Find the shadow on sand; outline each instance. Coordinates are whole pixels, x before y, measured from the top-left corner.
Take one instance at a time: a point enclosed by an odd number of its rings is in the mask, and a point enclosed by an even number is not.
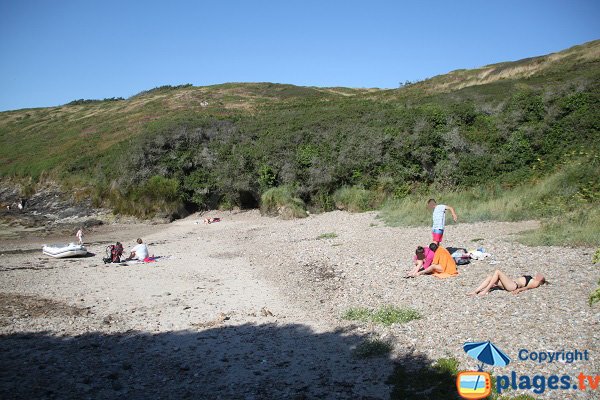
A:
[[[201,331],[180,331],[161,333],[130,332],[110,334],[97,332],[73,336],[57,336],[46,333],[25,333],[0,336],[0,398],[12,399],[238,399],[388,399],[394,388],[385,382],[402,368],[403,379],[395,380],[404,386],[401,392],[404,398],[434,398],[430,391],[410,393],[410,370],[427,369],[432,361],[421,355],[409,355],[393,360],[388,357],[360,359],[352,356],[352,350],[364,337],[339,330],[335,332],[316,333],[307,326],[295,324],[247,324],[235,326],[219,326]]]

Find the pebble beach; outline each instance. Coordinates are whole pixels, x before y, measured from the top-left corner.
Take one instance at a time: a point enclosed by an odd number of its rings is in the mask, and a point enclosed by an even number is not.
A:
[[[539,227],[536,221],[512,222],[460,223],[448,225],[443,245],[473,249],[481,246],[492,256],[460,267],[458,276],[445,279],[430,277],[406,278],[416,246],[429,244],[430,234],[428,227],[389,228],[372,212],[353,214],[337,211],[296,220],[262,217],[258,211],[199,213],[169,224],[114,224],[91,228],[85,235],[89,256],[57,260],[41,254],[41,245],[54,238],[3,241],[0,245],[0,393],[1,398],[96,399],[122,398],[323,399],[388,399],[392,388],[386,380],[398,364],[415,369],[444,357],[457,358],[461,370],[476,370],[478,362],[463,352],[464,342],[491,341],[511,358],[510,366],[487,369],[492,375],[599,375],[600,304],[588,305],[588,296],[597,286],[600,270],[591,263],[594,248],[530,247],[517,243],[515,234]],[[541,272],[550,284],[515,295],[501,290],[473,298],[465,295],[498,268],[513,277]],[[387,305],[416,310],[421,318],[386,326],[341,318],[351,308],[379,309]],[[131,265],[103,264],[106,245],[120,240],[130,250],[138,236],[143,238],[158,261]],[[540,394],[518,389],[507,394],[529,394],[539,398],[585,399],[599,398],[594,390],[546,390]],[[352,351],[369,337],[391,343],[391,351],[383,357],[359,358]],[[542,362],[523,355],[587,350],[586,360]],[[205,217],[221,217],[219,223],[203,224]]]

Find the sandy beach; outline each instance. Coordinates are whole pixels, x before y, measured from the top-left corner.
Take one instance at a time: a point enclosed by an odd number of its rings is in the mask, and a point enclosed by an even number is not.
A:
[[[60,260],[43,256],[40,245],[72,238],[53,237],[3,241],[0,245],[0,397],[8,399],[212,398],[233,399],[386,399],[392,388],[386,381],[398,363],[415,369],[444,357],[458,358],[462,370],[476,369],[478,363],[462,351],[464,341],[492,341],[512,358],[510,366],[494,369],[491,374],[548,375],[597,375],[599,370],[600,305],[588,306],[588,295],[596,288],[600,270],[591,263],[593,249],[557,247],[526,247],[516,242],[513,234],[539,226],[537,222],[457,224],[448,226],[444,239],[447,246],[473,248],[482,246],[492,257],[459,267],[459,276],[443,280],[430,277],[405,279],[415,247],[430,242],[429,228],[387,228],[374,212],[353,214],[337,211],[289,221],[260,216],[256,211],[197,214],[169,224],[130,224],[98,226],[87,232],[85,238],[91,256]],[[497,268],[514,277],[542,272],[551,284],[517,295],[498,290],[483,297],[469,297],[465,295]],[[352,307],[378,308],[387,305],[416,309],[423,318],[387,327],[341,319],[342,314]],[[143,238],[158,262],[132,265],[103,264],[106,245],[120,240],[128,250],[133,247],[136,237]],[[533,352],[588,350],[588,361],[542,363],[518,358],[521,349]],[[393,351],[383,358],[357,358],[352,350],[367,338],[378,338],[393,344]],[[577,390],[547,391],[541,394],[516,390],[543,398],[596,398],[597,392]],[[206,216],[222,218],[221,222],[207,225],[200,221]]]

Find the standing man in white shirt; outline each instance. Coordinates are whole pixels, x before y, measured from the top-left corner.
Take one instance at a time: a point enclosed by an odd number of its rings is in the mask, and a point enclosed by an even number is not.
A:
[[[428,200],[427,207],[433,211],[432,220],[433,218],[432,233],[432,241],[438,245],[441,243],[443,237],[445,226],[445,216],[446,210],[450,210],[453,217],[454,222],[457,222],[457,216],[454,209],[452,207],[441,204],[439,206],[434,198]]]

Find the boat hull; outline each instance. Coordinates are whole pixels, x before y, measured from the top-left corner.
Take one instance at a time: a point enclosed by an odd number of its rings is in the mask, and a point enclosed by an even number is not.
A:
[[[42,247],[43,254],[50,256],[54,258],[63,258],[72,257],[83,256],[87,254],[87,249],[83,246],[72,243],[67,245],[46,245]]]

